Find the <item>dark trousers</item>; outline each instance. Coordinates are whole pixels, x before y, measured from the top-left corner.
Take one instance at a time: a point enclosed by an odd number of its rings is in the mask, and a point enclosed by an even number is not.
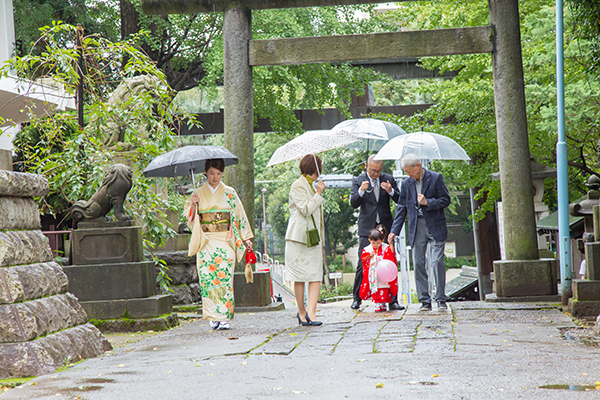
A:
[[[359,294],[360,288],[363,278],[363,272],[362,261],[361,257],[363,249],[370,244],[368,237],[360,236],[359,239],[358,260],[355,277],[353,292],[353,297],[354,301],[362,302]],[[391,303],[398,303],[397,295],[392,297]]]

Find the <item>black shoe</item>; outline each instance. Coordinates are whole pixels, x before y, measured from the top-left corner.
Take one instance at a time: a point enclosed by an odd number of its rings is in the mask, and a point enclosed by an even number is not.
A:
[[[399,305],[399,303],[389,303],[389,309],[390,311],[397,310],[403,310],[406,308],[403,306]]]
[[[351,309],[352,309],[356,310],[359,309],[360,305],[361,305],[361,301],[357,300],[356,301],[355,299],[351,305]]]
[[[432,307],[430,303],[422,303],[422,304],[419,310],[422,311],[431,311],[432,309]]]
[[[446,302],[444,301],[438,301],[437,304],[438,308],[441,309],[446,309],[448,308]]]

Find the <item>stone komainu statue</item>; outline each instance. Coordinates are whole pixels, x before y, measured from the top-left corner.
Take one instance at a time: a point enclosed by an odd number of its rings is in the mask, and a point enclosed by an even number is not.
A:
[[[110,108],[116,108],[114,112],[100,123],[95,119],[88,124],[88,129],[99,129],[103,141],[106,146],[110,148],[115,146],[120,149],[129,150],[131,145],[130,143],[125,143],[125,132],[128,127],[129,120],[122,118],[122,115],[127,115],[134,109],[145,107],[143,102],[138,101],[140,95],[148,94],[155,96],[160,82],[157,77],[149,75],[141,75],[134,77],[124,79],[110,96],[107,103]],[[147,137],[148,133],[146,127],[142,126],[136,126],[135,129],[139,137]]]
[[[115,164],[109,169],[104,178],[101,186],[88,201],[80,200],[71,206],[70,211],[74,222],[95,220],[106,216],[111,209],[114,209],[114,214],[119,221],[132,220],[131,216],[125,214],[123,206],[124,201],[132,185],[132,172],[130,168],[122,164]]]

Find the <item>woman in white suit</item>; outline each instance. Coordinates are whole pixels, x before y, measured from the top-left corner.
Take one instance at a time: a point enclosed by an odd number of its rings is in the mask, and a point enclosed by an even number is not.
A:
[[[300,325],[307,326],[320,326],[322,322],[316,320],[316,307],[323,275],[323,266],[322,246],[324,235],[322,205],[324,201],[322,195],[325,185],[323,181],[318,181],[314,187],[313,184],[319,177],[321,169],[321,159],[310,153],[302,159],[299,166],[302,176],[292,184],[289,197],[289,210],[290,216],[286,234],[285,261],[285,279],[294,282],[294,291],[298,309],[297,319]],[[307,247],[306,231],[307,227],[307,217],[309,230],[317,227],[321,241],[317,246]],[[304,306],[304,286],[308,281],[308,309]],[[313,217],[315,225],[313,227]]]

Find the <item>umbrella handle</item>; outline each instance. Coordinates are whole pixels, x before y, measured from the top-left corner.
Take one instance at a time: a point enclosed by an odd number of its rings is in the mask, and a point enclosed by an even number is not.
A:
[[[196,189],[195,180],[194,173],[192,168],[190,168],[191,175],[193,183],[193,188]]]

